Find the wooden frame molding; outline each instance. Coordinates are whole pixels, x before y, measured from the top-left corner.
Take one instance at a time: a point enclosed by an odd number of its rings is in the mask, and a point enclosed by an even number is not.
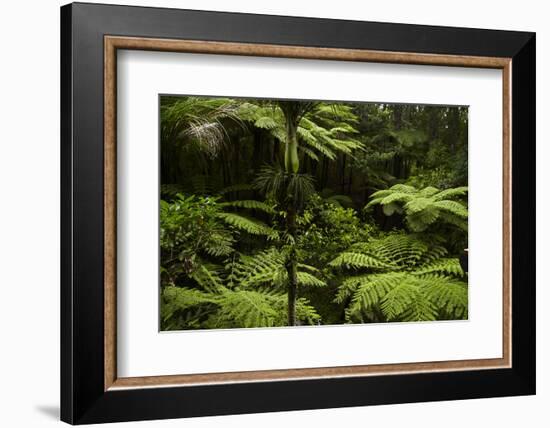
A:
[[[512,360],[511,349],[512,339],[511,298],[512,271],[511,238],[512,205],[511,124],[512,104],[511,95],[512,63],[510,58],[428,54],[275,45],[240,43],[105,36],[104,41],[104,391],[115,389],[248,382],[318,378],[354,377],[385,374],[390,375],[410,373],[455,371],[477,369],[510,368]],[[502,69],[503,76],[503,278],[503,358],[413,363],[295,369],[161,376],[118,378],[116,364],[116,190],[116,75],[116,65],[118,49],[274,57],[431,65]]]

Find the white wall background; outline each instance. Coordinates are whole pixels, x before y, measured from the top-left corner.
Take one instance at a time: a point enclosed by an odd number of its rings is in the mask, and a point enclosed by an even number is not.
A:
[[[5,1],[0,8],[1,55],[0,84],[0,190],[3,202],[0,213],[0,425],[8,427],[42,427],[58,425],[59,387],[59,68],[59,7],[63,2],[56,0]],[[549,68],[550,30],[545,2],[537,0],[510,1],[506,0],[464,0],[452,3],[430,0],[378,2],[359,2],[355,0],[340,0],[336,2],[281,0],[266,2],[239,0],[167,0],[121,1],[128,4],[349,19],[537,31],[537,107],[538,243],[538,332],[538,396],[524,397],[294,412],[132,423],[124,426],[193,427],[254,427],[309,426],[329,427],[349,425],[388,427],[470,427],[488,425],[501,427],[544,426],[549,419],[545,406],[550,405],[550,369],[547,363],[550,353],[549,314],[545,309],[550,293],[545,285],[550,281],[550,273],[543,269],[550,255],[546,242],[550,237],[550,227],[544,216],[550,208],[544,185],[550,182],[550,148],[546,143],[550,135],[546,125],[550,110],[547,99],[550,95]]]

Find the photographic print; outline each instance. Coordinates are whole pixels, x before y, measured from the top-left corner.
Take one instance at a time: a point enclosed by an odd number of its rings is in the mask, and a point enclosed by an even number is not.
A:
[[[468,318],[468,280],[467,267],[468,227],[468,107],[384,103],[164,95],[159,97],[160,119],[160,331],[407,322],[464,320]]]

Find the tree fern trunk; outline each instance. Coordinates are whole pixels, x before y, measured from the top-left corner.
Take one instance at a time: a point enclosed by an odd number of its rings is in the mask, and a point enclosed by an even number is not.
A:
[[[297,287],[297,265],[294,254],[292,254],[287,264],[287,271],[289,279],[288,286],[288,326],[296,326],[296,309]]]
[[[286,265],[288,280],[288,326],[296,326],[296,310],[297,288],[297,261],[295,248],[293,248],[290,253]],[[294,238],[296,238],[296,211],[293,206],[289,206],[287,210],[287,229],[289,234]]]
[[[287,118],[286,123],[287,139],[285,153],[285,170],[289,173],[298,173],[299,168],[298,145],[296,132],[297,130],[297,124],[293,121]]]

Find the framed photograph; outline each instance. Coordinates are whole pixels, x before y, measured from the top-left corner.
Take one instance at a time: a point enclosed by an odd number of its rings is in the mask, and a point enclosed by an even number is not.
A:
[[[75,3],[61,7],[61,223],[61,420],[77,424],[535,394],[535,37],[533,33]]]

